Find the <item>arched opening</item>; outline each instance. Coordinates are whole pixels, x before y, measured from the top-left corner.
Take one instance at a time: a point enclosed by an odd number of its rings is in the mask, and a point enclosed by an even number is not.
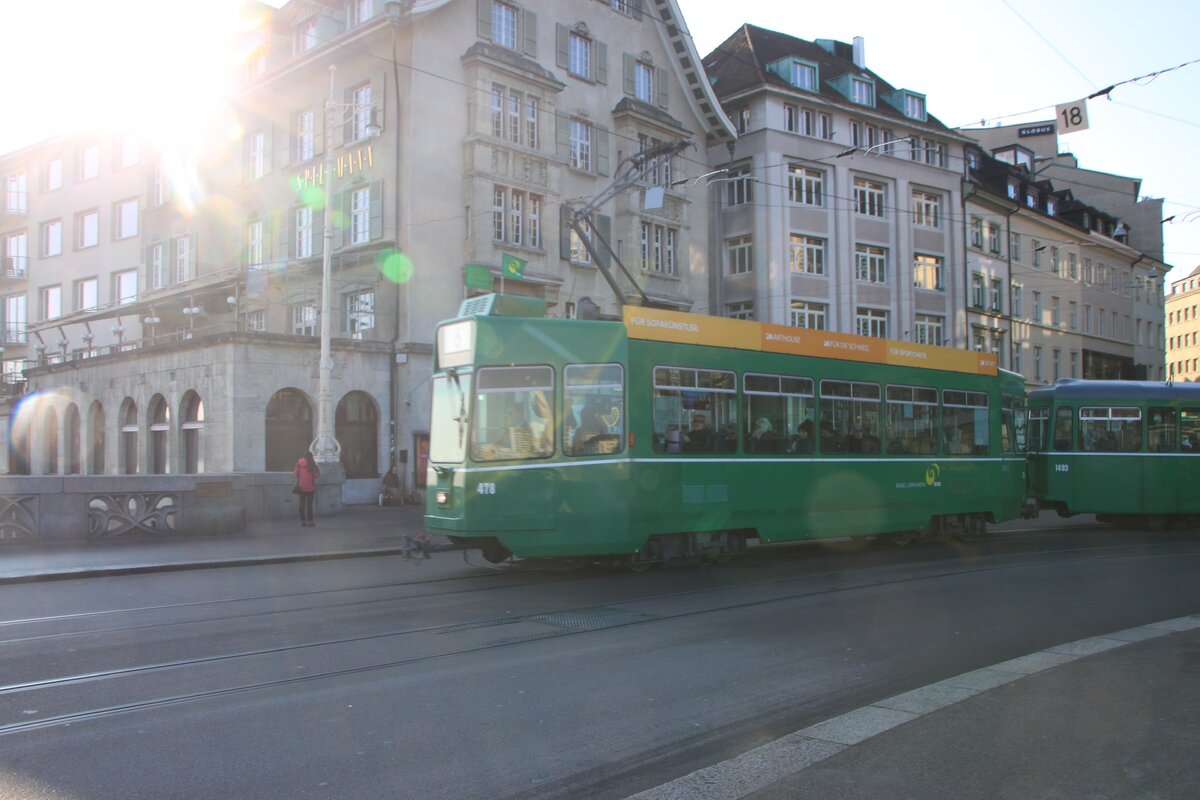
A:
[[[96,400],[89,409],[89,427],[91,437],[88,456],[89,464],[89,474],[98,475],[104,474],[106,465],[105,456],[105,447],[106,441],[104,411],[102,405]]]
[[[201,445],[201,435],[204,428],[204,408],[202,400],[196,392],[190,391],[184,395],[181,407],[181,438],[182,466],[184,474],[197,474],[204,471],[204,463]]]
[[[265,467],[267,471],[291,471],[299,457],[307,452],[313,438],[312,408],[306,396],[296,388],[281,389],[273,395],[267,405],[265,424]]]
[[[119,458],[122,474],[138,474],[138,413],[136,403],[128,398],[124,401],[120,417],[120,449]]]
[[[82,473],[82,440],[81,417],[77,406],[73,403],[68,405],[64,415],[64,428],[66,439],[66,475],[77,475]]]
[[[48,403],[43,412],[41,425],[43,440],[43,467],[42,474],[54,475],[59,473],[59,439],[58,414]]]
[[[154,474],[166,474],[170,472],[169,455],[170,409],[165,399],[160,395],[156,395],[150,400],[149,411],[149,473]]]
[[[363,391],[352,391],[342,398],[337,408],[335,418],[335,436],[341,446],[341,458],[346,478],[378,477],[378,412],[373,398]]]

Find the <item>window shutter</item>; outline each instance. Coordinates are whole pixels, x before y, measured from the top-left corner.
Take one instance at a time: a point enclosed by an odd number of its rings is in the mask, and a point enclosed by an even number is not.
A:
[[[276,228],[278,238],[274,252],[276,261],[284,265],[294,258],[294,249],[292,245],[294,240],[296,213],[296,208],[292,207],[278,213]]]
[[[492,35],[492,4],[493,0],[477,0],[477,33],[479,37],[491,41]]]
[[[556,65],[561,68],[567,69],[569,65],[569,32],[567,27],[560,23],[556,24]]]
[[[604,241],[611,242],[611,217],[607,215],[594,215],[594,219],[596,230],[596,239],[593,243],[597,252],[597,260],[599,265],[608,268],[610,265],[610,253],[607,247],[598,240],[602,238]]]
[[[373,240],[381,238],[383,234],[383,222],[382,181],[374,181],[369,186],[369,239]]]
[[[607,47],[605,43],[598,41],[594,41],[594,57],[595,61],[594,72],[594,79],[601,84],[607,84],[607,76],[608,72],[607,63]]]
[[[523,14],[524,42],[524,53],[532,58],[536,58],[536,13],[526,10]]]
[[[263,168],[264,176],[272,171],[272,155],[273,133],[274,127],[272,124],[264,122],[261,129],[263,142]]]
[[[623,53],[623,90],[626,95],[634,96],[636,89],[636,61],[634,55],[627,53]]]
[[[265,264],[271,264],[274,255],[272,251],[273,249],[272,231],[275,229],[273,225],[275,214],[264,215],[262,219],[262,259]]]
[[[337,225],[336,219],[349,220],[348,204],[349,200],[347,193],[338,191],[332,197],[332,201],[325,213],[336,210],[341,214],[332,218],[331,223],[335,226],[330,244],[331,248],[340,248],[345,246],[347,242],[347,227],[344,223],[340,226]],[[326,176],[327,181],[333,176]]]
[[[595,171],[601,175],[608,175],[610,170],[609,159],[609,134],[608,130],[599,126],[592,126],[595,163]]]
[[[566,204],[560,204],[560,224],[559,228],[560,248],[560,258],[564,260],[569,260],[570,256],[570,248],[571,228],[569,224],[571,216],[571,208]]]
[[[277,162],[275,166],[278,168],[285,168],[289,165],[293,153],[292,142],[294,139],[290,128],[294,123],[295,116],[293,113],[291,125],[282,124],[273,126],[276,137],[276,141],[274,145],[274,150]]]
[[[565,162],[569,161],[570,151],[570,120],[565,117],[556,115],[556,144],[557,156]]]
[[[655,81],[657,85],[658,101],[659,107],[667,109],[669,100],[669,70],[663,66],[655,70]]]
[[[325,214],[325,209],[320,209],[314,208],[312,216],[313,228],[313,235],[312,252],[314,256],[323,256],[325,243],[325,230],[324,226]]]
[[[387,80],[387,74],[382,71],[375,73],[371,81],[371,101],[375,111],[375,120],[381,127],[384,125],[386,106]]]

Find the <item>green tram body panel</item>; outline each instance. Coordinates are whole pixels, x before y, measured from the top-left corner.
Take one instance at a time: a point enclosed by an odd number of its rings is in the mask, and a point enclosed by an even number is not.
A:
[[[1042,507],[1056,508],[1067,514],[1089,513],[1107,515],[1155,516],[1200,515],[1200,391],[1200,385],[1131,381],[1066,380],[1028,393],[1028,405],[1032,426],[1029,433],[1030,494]],[[1103,442],[1091,434],[1109,428],[1125,435]]]
[[[1023,403],[1021,378],[1012,374],[983,375],[626,338],[625,324],[614,322],[476,316],[474,358],[457,369],[463,376],[488,366],[545,365],[554,368],[553,409],[563,410],[563,367],[570,364],[620,363],[624,376],[625,437],[616,453],[573,457],[564,453],[562,414],[557,412],[553,453],[544,458],[483,463],[472,460],[469,446],[462,463],[438,463],[436,441],[431,451],[425,524],[431,532],[458,537],[495,537],[516,555],[530,557],[625,554],[641,551],[650,535],[754,530],[761,541],[790,541],[917,530],[937,515],[980,514],[998,522],[1018,517],[1026,495],[1026,462],[1022,452],[1001,453],[1001,391]],[[742,379],[746,372],[804,376],[819,386],[822,379],[904,385],[987,393],[990,452],[978,455],[804,454],[754,454],[745,452]],[[657,453],[652,415],[655,366],[733,371],[737,376],[736,410],[741,436],[736,451],[724,453]],[[454,408],[458,400],[439,398],[435,386],[433,437],[438,437],[439,402]]]

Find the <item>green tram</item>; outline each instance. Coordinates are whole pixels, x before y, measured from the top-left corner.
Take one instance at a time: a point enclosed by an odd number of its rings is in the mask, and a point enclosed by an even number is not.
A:
[[[458,318],[438,325],[425,527],[496,562],[510,557],[596,558],[636,568],[677,558],[722,557],[744,550],[747,540],[784,542],[833,537],[886,535],[902,542],[925,534],[980,533],[988,522],[1017,518],[1025,499],[1024,394],[1020,376],[997,369],[993,355],[646,308],[626,308],[624,322],[543,319],[541,302],[526,307],[522,298],[488,295],[466,300]]]
[[[1175,519],[1200,515],[1200,410],[1200,385],[1129,381],[1063,380],[1028,394],[1030,495],[1043,508],[1055,509],[1063,516],[1093,512],[1103,522],[1144,524],[1161,529]]]

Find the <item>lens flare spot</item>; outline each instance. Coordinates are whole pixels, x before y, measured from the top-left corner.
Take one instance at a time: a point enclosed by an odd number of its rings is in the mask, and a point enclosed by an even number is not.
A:
[[[414,266],[410,258],[403,253],[396,251],[388,251],[380,254],[377,260],[378,268],[383,277],[397,284],[407,283],[412,277],[414,270]]]

